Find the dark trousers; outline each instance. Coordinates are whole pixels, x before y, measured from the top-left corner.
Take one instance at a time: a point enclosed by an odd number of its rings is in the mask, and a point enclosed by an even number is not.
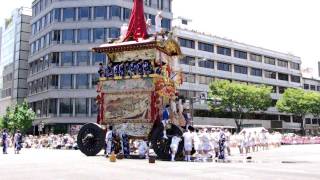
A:
[[[3,143],[3,153],[7,153],[7,145],[8,147],[7,143]]]

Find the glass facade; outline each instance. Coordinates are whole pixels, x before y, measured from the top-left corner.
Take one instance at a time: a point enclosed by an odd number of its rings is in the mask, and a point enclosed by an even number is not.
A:
[[[224,47],[220,46],[217,46],[217,53],[222,55],[231,56],[231,48]]]

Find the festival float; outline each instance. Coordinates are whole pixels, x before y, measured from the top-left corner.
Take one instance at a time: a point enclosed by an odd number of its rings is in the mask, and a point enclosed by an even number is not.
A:
[[[183,124],[172,116],[170,123],[166,124],[161,123],[161,117],[164,106],[168,104],[175,104],[177,101],[177,88],[182,82],[181,73],[172,70],[173,64],[181,55],[181,51],[179,45],[173,38],[171,32],[166,32],[161,29],[161,11],[156,17],[155,31],[151,32],[150,20],[145,20],[143,5],[143,0],[135,0],[129,23],[121,28],[121,35],[118,40],[93,48],[94,52],[106,54],[108,61],[107,65],[100,64],[99,71],[100,76],[97,88],[97,96],[98,112],[97,123],[90,123],[85,125],[80,129],[77,140],[78,145],[81,152],[88,156],[96,156],[105,146],[105,137],[107,126],[112,126],[115,133],[119,136],[125,135],[129,139],[148,139],[154,151],[159,159],[170,159],[170,154],[169,150],[172,136],[177,135],[181,136],[183,132]],[[183,143],[180,143],[177,156],[182,156]],[[166,132],[167,138],[164,138],[164,128]],[[118,153],[116,149],[114,153]]]

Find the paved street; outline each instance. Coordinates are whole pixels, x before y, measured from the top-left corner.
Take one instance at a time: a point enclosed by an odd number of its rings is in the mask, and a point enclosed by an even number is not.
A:
[[[167,180],[178,179],[184,180],[189,179],[195,180],[204,179],[253,179],[266,179],[270,180],[283,179],[320,179],[320,173],[319,169],[320,163],[320,145],[300,145],[296,146],[284,146],[278,149],[272,149],[268,151],[260,152],[252,154],[254,162],[248,163],[243,162],[243,157],[238,155],[232,156],[232,163],[204,163],[168,162],[156,161],[156,164],[150,164],[145,160],[119,160],[115,163],[110,162],[102,156],[90,157],[83,156],[80,151],[54,150],[29,150],[23,149],[22,154],[14,155],[11,149],[8,155],[4,155],[0,154],[0,169],[1,179],[6,180],[25,180],[32,179],[61,180],[92,180],[129,179],[133,180],[140,179],[169,179]]]

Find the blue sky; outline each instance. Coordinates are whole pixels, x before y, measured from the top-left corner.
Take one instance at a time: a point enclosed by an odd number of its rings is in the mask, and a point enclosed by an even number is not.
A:
[[[319,9],[320,5],[320,1],[316,0],[199,0],[195,1],[187,0],[173,0],[173,5],[174,17],[183,16],[193,20],[192,25],[196,30],[213,34],[222,37],[249,44],[287,53],[291,53],[302,58],[303,67],[310,67],[314,69],[313,74],[317,75],[317,61],[320,61],[319,47],[320,37],[320,26],[319,21],[320,13]],[[11,10],[16,7],[27,6],[31,6],[32,0],[10,0],[0,7],[0,23],[2,24],[4,18],[10,16]]]

